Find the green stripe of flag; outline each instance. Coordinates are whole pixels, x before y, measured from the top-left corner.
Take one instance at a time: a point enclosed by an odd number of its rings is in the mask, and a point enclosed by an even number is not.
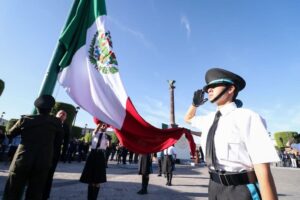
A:
[[[85,45],[86,39],[87,29],[95,22],[96,18],[102,15],[106,15],[106,11],[105,0],[75,0],[74,5],[71,11],[71,14],[63,31],[60,37],[59,41],[63,46],[65,48],[65,52],[62,58],[59,63],[60,69],[61,70],[66,67],[71,63],[73,56],[78,49]]]

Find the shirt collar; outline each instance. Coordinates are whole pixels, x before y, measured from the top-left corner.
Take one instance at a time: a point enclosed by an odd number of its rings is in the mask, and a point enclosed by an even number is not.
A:
[[[233,102],[230,103],[225,105],[221,107],[220,111],[223,117],[224,116],[226,115],[237,108],[236,104]]]

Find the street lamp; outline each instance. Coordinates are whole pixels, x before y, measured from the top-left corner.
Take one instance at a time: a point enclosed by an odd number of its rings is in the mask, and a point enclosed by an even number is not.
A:
[[[77,106],[75,112],[75,114],[73,122],[73,127],[75,125],[76,117],[78,112],[80,108],[81,107]]]
[[[86,134],[87,125],[89,124],[85,124],[83,136],[84,135]]]
[[[3,117],[5,113],[6,112],[2,112],[1,116],[0,120],[1,119],[0,123],[1,122],[0,124],[4,125],[2,124],[4,124],[3,121]]]

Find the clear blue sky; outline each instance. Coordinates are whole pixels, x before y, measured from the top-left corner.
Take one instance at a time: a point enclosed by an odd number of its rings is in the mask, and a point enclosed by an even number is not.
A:
[[[176,121],[180,126],[188,127],[183,120],[184,115],[191,102],[193,91],[204,86],[204,74],[210,67],[220,67],[236,72],[247,80],[247,87],[239,94],[239,98],[244,102],[244,107],[252,109],[262,115],[267,121],[269,131],[273,132],[285,130],[299,131],[300,127],[300,76],[300,1],[296,0],[281,1],[273,0],[220,0],[107,0],[108,21],[122,79],[127,92],[142,117],[152,124],[159,127],[162,122],[169,123],[169,92],[167,80],[176,80],[175,99]],[[33,108],[33,101],[37,96],[45,73],[60,33],[72,4],[73,0],[53,0],[49,1],[29,0],[25,2],[18,0],[7,0],[0,2],[0,78],[5,81],[5,89],[0,99],[0,113],[5,112],[4,119],[18,118],[23,114],[30,114]],[[91,115],[80,109],[76,122],[77,125],[82,126],[87,123],[89,127],[94,128]],[[72,103],[71,99],[67,97],[62,87],[57,86],[53,94],[58,101]],[[199,109],[198,113],[212,111],[216,108],[208,103]]]

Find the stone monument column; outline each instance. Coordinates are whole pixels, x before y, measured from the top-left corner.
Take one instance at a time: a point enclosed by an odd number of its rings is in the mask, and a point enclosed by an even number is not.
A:
[[[175,105],[174,100],[174,91],[175,87],[174,85],[176,81],[174,80],[168,80],[170,93],[170,126],[173,127],[177,127],[177,124],[175,122],[175,116],[174,103]]]

